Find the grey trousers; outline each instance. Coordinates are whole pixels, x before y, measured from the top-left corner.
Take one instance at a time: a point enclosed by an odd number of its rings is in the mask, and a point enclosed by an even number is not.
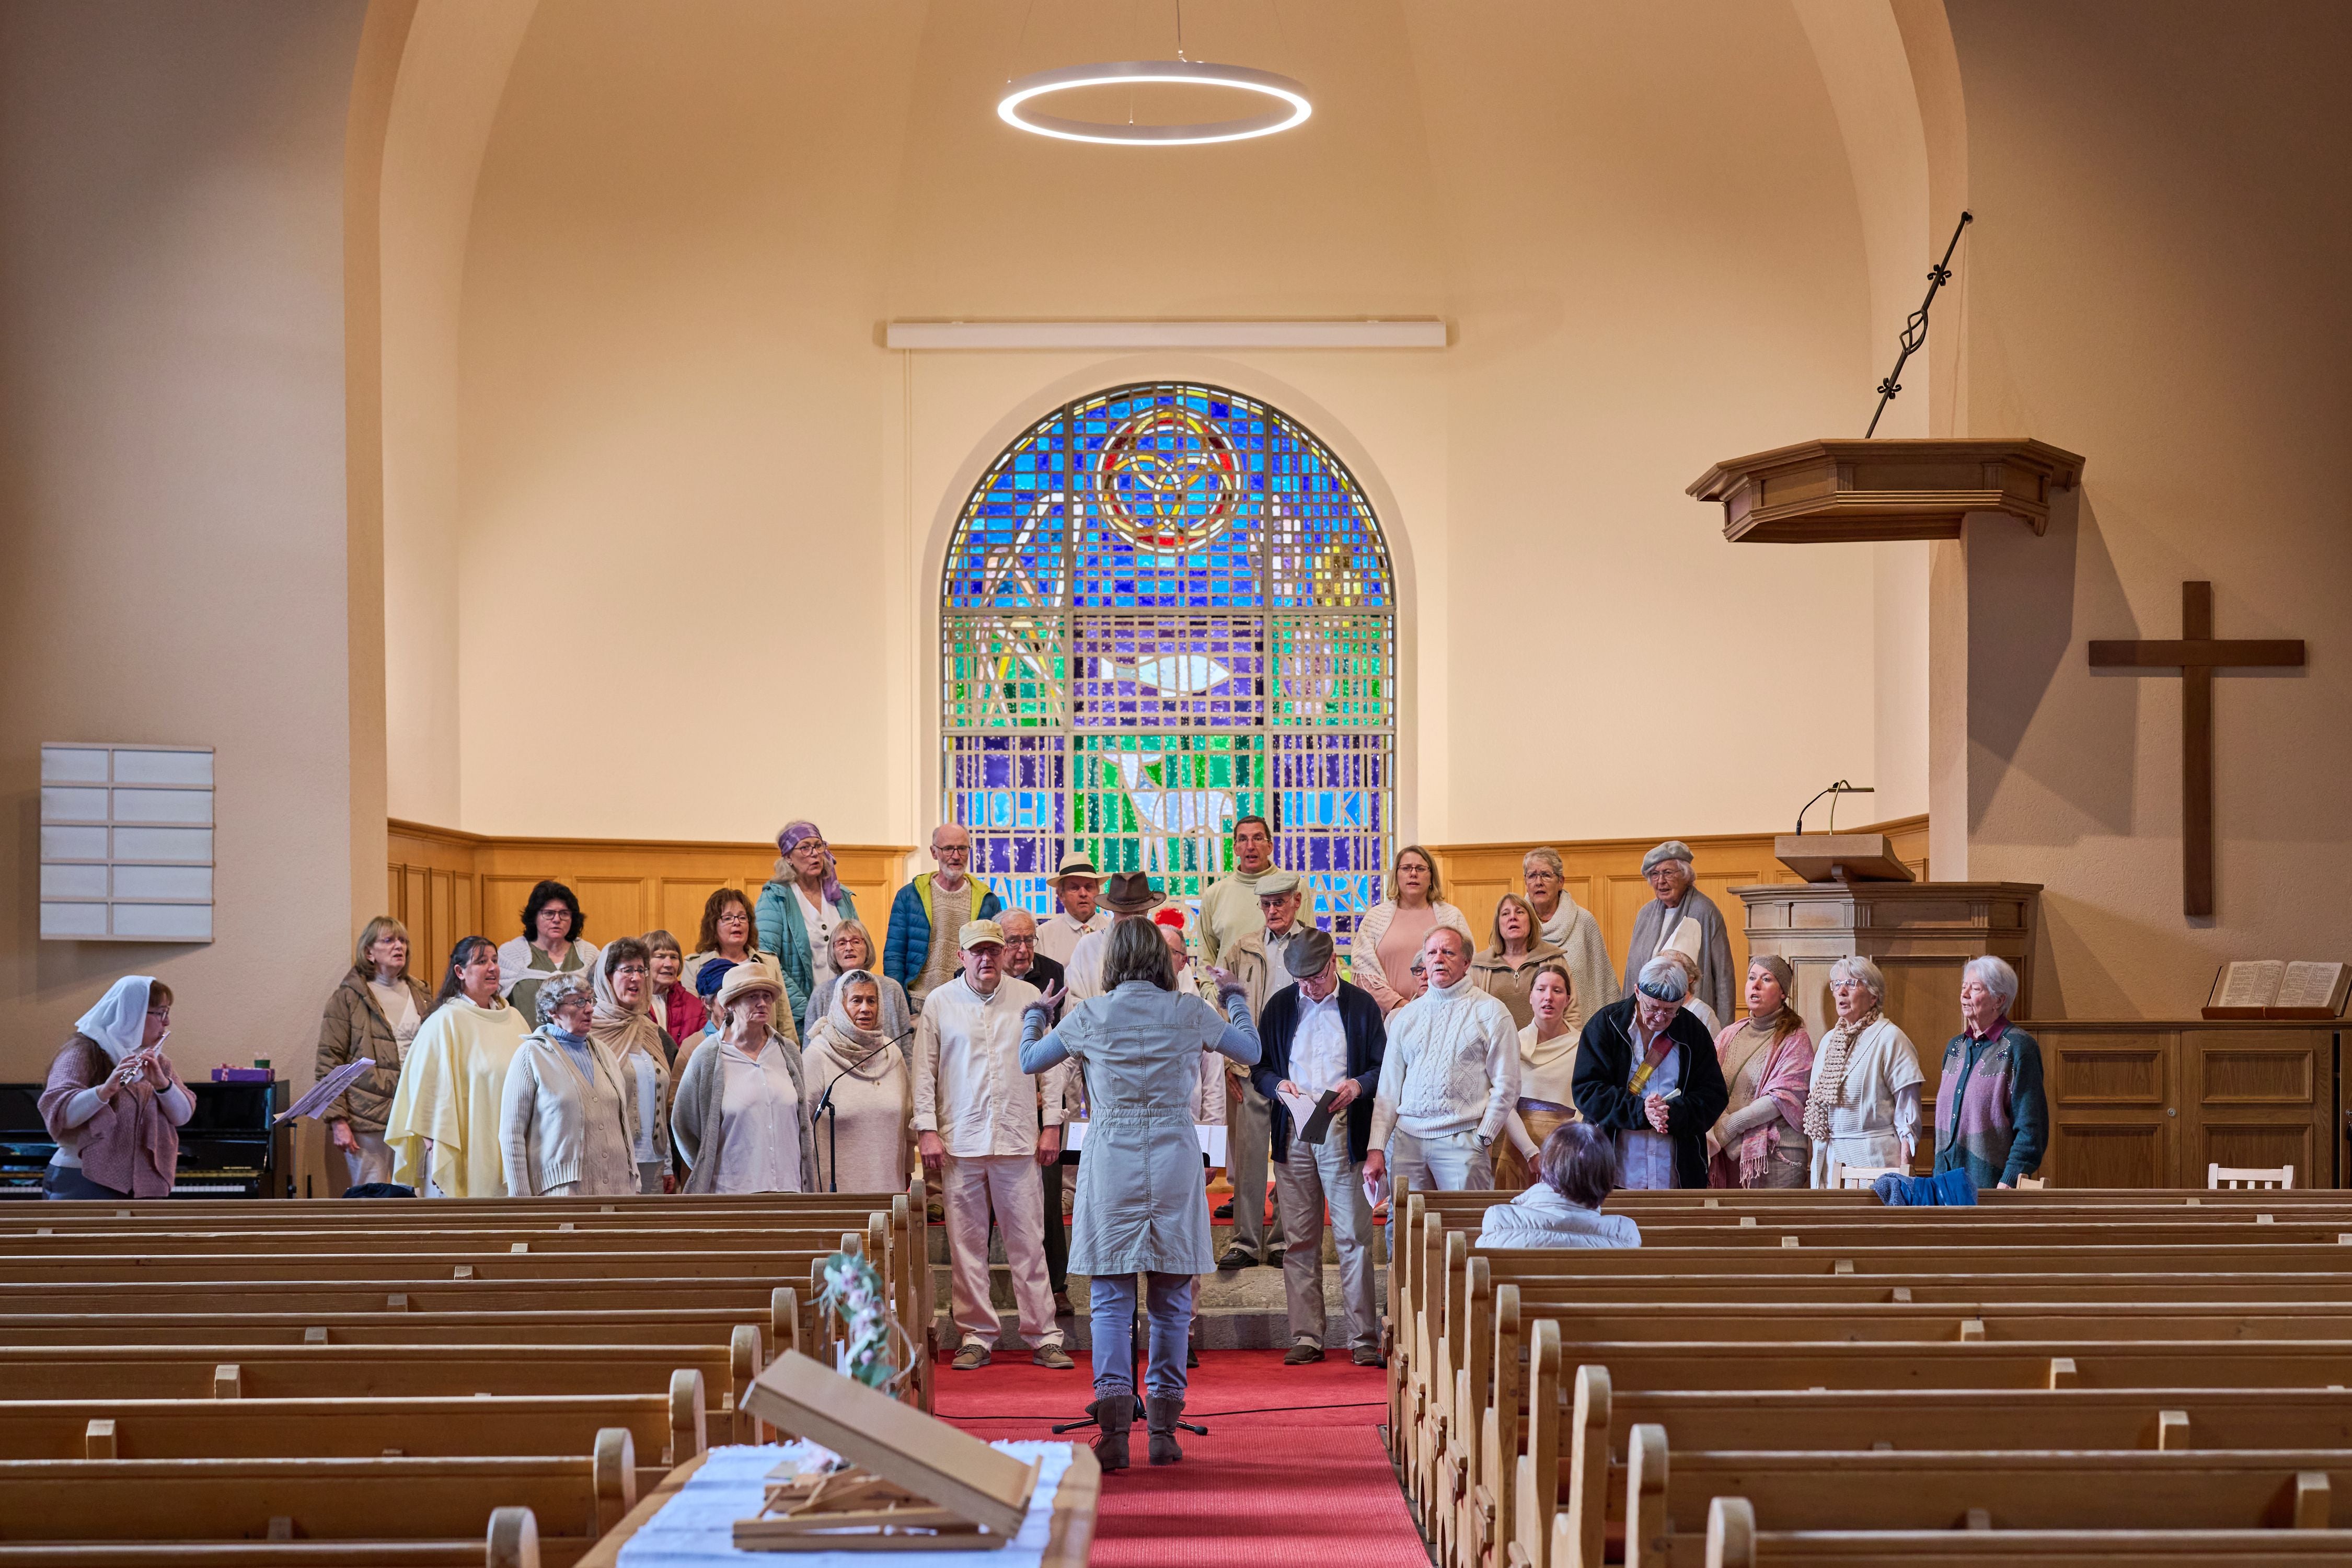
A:
[[[1228,1136],[1227,1173],[1234,1194],[1233,1244],[1264,1262],[1267,1250],[1265,1214],[1271,1143],[1269,1106],[1264,1096],[1253,1086],[1244,1080],[1238,1102],[1227,1094],[1226,1122]],[[1283,1215],[1277,1195],[1276,1221]]]
[[[1327,1324],[1319,1259],[1327,1202],[1338,1255],[1345,1319],[1351,1349],[1372,1349],[1378,1344],[1379,1324],[1370,1243],[1375,1227],[1363,1187],[1361,1163],[1349,1160],[1348,1115],[1336,1114],[1322,1143],[1313,1146],[1294,1136],[1286,1160],[1275,1169],[1286,1249],[1283,1266],[1289,1331],[1294,1341],[1325,1344]]]
[[[1425,1140],[1398,1129],[1392,1131],[1386,1153],[1391,1194],[1390,1257],[1397,1256],[1398,1228],[1405,1210],[1404,1195],[1409,1186],[1417,1191],[1456,1191],[1490,1189],[1494,1183],[1490,1152],[1477,1144],[1475,1130]]]

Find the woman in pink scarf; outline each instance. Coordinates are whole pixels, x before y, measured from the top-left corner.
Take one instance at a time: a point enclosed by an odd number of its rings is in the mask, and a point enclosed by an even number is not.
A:
[[[180,1128],[193,1114],[194,1100],[161,1046],[169,1030],[173,997],[168,986],[145,975],[120,979],[78,1023],[76,1035],[58,1051],[38,1100],[40,1114],[58,1148],[43,1181],[44,1195],[52,1199],[157,1198],[169,1196],[175,1178]]]
[[[1788,999],[1795,980],[1790,965],[1777,955],[1759,955],[1750,962],[1744,993],[1749,1016],[1726,1027],[1717,1036],[1717,1050],[1729,1097],[1727,1110],[1708,1134],[1709,1185],[1719,1188],[1801,1188],[1809,1185],[1811,1150],[1801,1126],[1815,1048],[1801,1018]]]

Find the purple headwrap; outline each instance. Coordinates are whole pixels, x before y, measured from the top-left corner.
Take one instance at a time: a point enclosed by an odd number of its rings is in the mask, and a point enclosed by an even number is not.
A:
[[[788,859],[793,848],[803,840],[813,837],[823,837],[820,829],[811,821],[801,819],[789,824],[779,835],[777,840],[780,853]],[[824,873],[822,890],[824,899],[838,906],[842,901],[844,890],[838,879],[835,861],[829,850],[824,851]]]

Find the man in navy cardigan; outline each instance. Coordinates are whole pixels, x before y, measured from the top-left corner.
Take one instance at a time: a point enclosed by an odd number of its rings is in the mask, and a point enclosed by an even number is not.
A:
[[[1333,943],[1328,933],[1312,930],[1293,943],[1288,965],[1303,977],[1266,1000],[1258,1022],[1263,1052],[1251,1080],[1269,1103],[1272,1156],[1285,1236],[1284,1270],[1292,1347],[1285,1364],[1303,1364],[1324,1360],[1325,1316],[1319,1259],[1327,1200],[1333,1224],[1352,1360],[1359,1365],[1381,1365],[1370,1241],[1374,1226],[1361,1176],[1385,1044],[1385,1028],[1380,1007],[1368,993],[1340,979]],[[1327,1134],[1313,1145],[1301,1137],[1284,1096],[1317,1101],[1328,1090],[1335,1098]]]

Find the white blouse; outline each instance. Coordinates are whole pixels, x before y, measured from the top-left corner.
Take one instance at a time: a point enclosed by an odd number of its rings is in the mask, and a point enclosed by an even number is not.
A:
[[[733,1043],[721,1040],[719,1067],[723,1075],[721,1110],[724,1132],[715,1188],[722,1194],[801,1191],[800,1099],[779,1045],[769,1045],[754,1059]]]
[[[836,904],[821,897],[813,899],[805,889],[796,885],[792,890],[800,902],[813,973],[813,984],[834,975],[832,937],[843,918]]]

